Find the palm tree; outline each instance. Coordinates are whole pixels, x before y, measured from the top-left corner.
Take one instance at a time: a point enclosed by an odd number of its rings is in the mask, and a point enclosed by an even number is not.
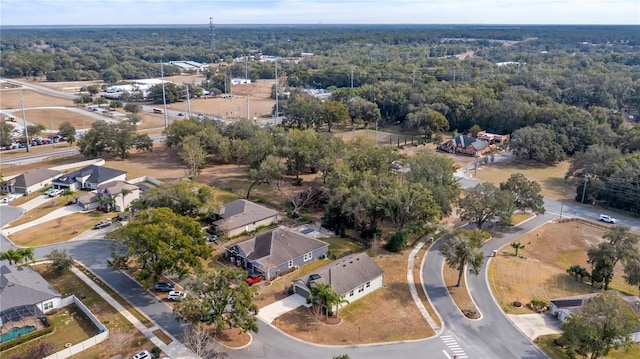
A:
[[[125,199],[127,195],[132,193],[132,190],[131,190],[124,188],[123,188],[121,192],[122,198],[122,205],[120,209],[120,211],[124,211],[125,209]]]
[[[27,264],[30,259],[31,262],[35,261],[35,256],[34,249],[30,247],[25,247],[27,248],[20,248],[16,251],[21,255],[21,259],[24,264]]]
[[[442,245],[439,250],[450,267],[458,270],[459,274],[456,286],[460,286],[462,277],[466,266],[469,265],[471,273],[478,275],[480,271],[484,257],[483,253],[478,251],[482,245],[480,238],[472,235],[474,231],[461,230],[453,232],[450,236]]]
[[[525,248],[525,246],[519,242],[513,242],[512,244],[511,242],[511,246],[515,251],[515,256],[518,256],[519,249],[520,250]]]
[[[98,200],[100,203],[102,209],[106,212],[110,212],[112,209],[115,203],[115,198],[109,195],[103,195],[98,198]]]
[[[22,260],[23,257],[21,253],[20,254],[17,250],[11,249],[10,249],[5,252],[0,252],[0,259],[4,259],[8,260],[10,265],[16,264],[17,263]]]
[[[331,308],[335,307],[336,309],[336,318],[339,318],[338,313],[339,307],[343,305],[343,304],[347,304],[350,302],[344,298],[344,295],[338,294],[334,292],[331,288],[330,293],[330,294],[327,301],[328,303],[328,307]]]
[[[332,293],[334,293],[329,284],[323,283],[318,283],[311,286],[310,290],[311,294],[310,298],[312,302],[315,301],[319,301],[319,305],[322,307],[324,306],[328,316],[328,305],[327,300]]]
[[[65,199],[66,201],[69,196],[73,196],[74,191],[68,188],[67,188],[63,191],[62,195]]]

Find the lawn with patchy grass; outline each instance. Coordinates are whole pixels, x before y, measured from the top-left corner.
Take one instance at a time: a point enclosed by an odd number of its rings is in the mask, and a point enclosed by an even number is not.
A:
[[[64,207],[66,203],[69,199],[59,196],[48,200],[43,204],[27,212],[22,216],[16,220],[11,222],[11,224],[5,228],[9,229],[25,223],[33,221],[46,215],[57,209]],[[41,196],[44,196],[41,192],[39,196],[34,196],[33,198]]]
[[[477,308],[470,295],[466,283],[466,275],[469,275],[466,271],[463,274],[459,287],[456,286],[459,274],[458,270],[452,268],[445,262],[443,269],[443,276],[445,284],[453,300],[464,315],[475,320],[481,314]]]
[[[362,298],[339,309],[338,314],[341,320],[338,326],[315,321],[308,308],[302,307],[278,317],[274,323],[280,329],[297,338],[319,344],[336,345],[350,345],[426,338],[436,334],[418,310],[412,297],[406,279],[407,261],[408,253],[396,254],[380,251],[384,253],[372,258],[384,271],[384,286]]]
[[[90,229],[98,222],[102,220],[107,220],[114,216],[114,213],[91,212],[86,213],[76,213],[45,222],[21,231],[14,233],[9,236],[12,241],[20,246],[31,247],[67,241],[77,236],[78,234]],[[10,228],[6,230],[10,232]]]
[[[524,306],[518,309],[511,304],[516,300],[526,305],[533,299],[548,300],[595,292],[599,290],[586,283],[577,282],[565,272],[572,265],[578,265],[588,269],[592,268],[587,262],[587,249],[602,241],[605,230],[579,221],[571,221],[562,223],[549,223],[516,240],[525,246],[517,258],[509,243],[502,247],[491,261],[488,270],[488,275],[490,286],[499,304],[506,313],[515,314],[532,313]],[[617,265],[614,278],[610,285],[610,289],[633,295],[637,295],[637,288],[625,283],[621,265]]]
[[[545,165],[513,160],[515,161],[500,162],[479,167],[477,173],[476,178],[484,182],[490,182],[497,185],[502,182],[505,182],[512,174],[521,173],[525,175],[527,179],[536,181],[542,187],[542,196],[558,200],[575,197],[575,185],[565,181],[564,177],[570,165],[570,161],[564,161],[554,165]]]

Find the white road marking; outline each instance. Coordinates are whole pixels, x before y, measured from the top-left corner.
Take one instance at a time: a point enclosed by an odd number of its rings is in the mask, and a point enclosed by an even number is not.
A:
[[[465,352],[452,335],[446,335],[444,336],[440,336],[440,338],[443,342],[454,355],[456,359],[464,359],[468,358]],[[453,359],[445,349],[443,352],[448,359]]]

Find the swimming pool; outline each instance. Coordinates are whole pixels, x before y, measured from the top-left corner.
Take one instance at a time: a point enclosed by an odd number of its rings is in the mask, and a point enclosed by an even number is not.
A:
[[[32,332],[35,331],[35,326],[29,325],[28,326],[18,327],[11,328],[7,333],[0,335],[0,342],[7,342],[21,336]]]

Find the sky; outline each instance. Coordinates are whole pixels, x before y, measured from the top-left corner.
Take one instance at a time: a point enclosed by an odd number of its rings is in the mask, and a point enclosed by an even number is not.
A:
[[[210,16],[215,24],[446,24],[539,24],[640,25],[640,0],[326,0],[77,0],[0,0],[0,25],[72,25],[179,24],[208,25]]]

